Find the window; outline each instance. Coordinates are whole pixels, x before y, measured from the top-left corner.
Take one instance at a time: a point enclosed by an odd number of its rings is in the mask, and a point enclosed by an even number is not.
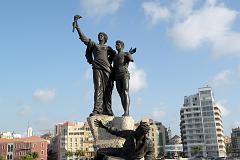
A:
[[[41,143],[41,147],[44,147],[44,143]]]
[[[42,155],[44,155],[44,151],[42,149],[41,154]]]

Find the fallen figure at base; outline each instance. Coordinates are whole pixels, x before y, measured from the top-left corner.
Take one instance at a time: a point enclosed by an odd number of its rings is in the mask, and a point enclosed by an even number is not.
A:
[[[119,157],[120,159],[129,160],[139,160],[143,158],[144,156],[144,160],[152,160],[154,156],[154,150],[152,141],[146,136],[149,132],[150,128],[147,122],[145,122],[141,121],[140,124],[135,131],[131,130],[124,130],[120,131],[113,127],[109,127],[104,125],[101,120],[95,120],[95,125],[98,127],[103,128],[108,132],[115,136],[125,138],[125,143],[124,143],[122,148],[102,148],[98,149],[96,154],[94,158],[94,160],[104,160],[106,156],[108,156]]]

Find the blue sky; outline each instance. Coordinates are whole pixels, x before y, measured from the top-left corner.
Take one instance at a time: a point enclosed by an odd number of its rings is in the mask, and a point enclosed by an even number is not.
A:
[[[239,13],[240,7],[239,2],[235,0],[154,0],[78,0],[74,1],[44,0],[33,1],[29,0],[13,1],[0,1],[0,17],[1,21],[0,40],[0,76],[0,105],[1,109],[0,116],[0,131],[26,132],[28,121],[37,134],[53,128],[54,124],[64,121],[84,121],[92,110],[93,102],[93,88],[91,66],[87,64],[84,54],[86,47],[79,41],[76,33],[72,33],[71,23],[75,14],[79,14],[84,17],[78,22],[85,34],[93,40],[97,42],[97,34],[101,31],[107,32],[109,39],[108,44],[114,48],[115,41],[119,39],[125,41],[125,51],[132,47],[137,47],[137,51],[134,55],[135,62],[130,67],[131,74],[130,91],[131,100],[130,113],[136,122],[145,117],[150,117],[155,120],[160,121],[166,126],[170,126],[174,134],[179,134],[179,112],[182,105],[184,96],[197,93],[198,88],[209,85],[214,89],[215,101],[222,107],[225,134],[229,136],[232,127],[240,126],[240,103],[239,98],[240,82],[240,17]],[[114,89],[113,98],[113,108],[115,115],[121,116],[123,112],[116,89]]]

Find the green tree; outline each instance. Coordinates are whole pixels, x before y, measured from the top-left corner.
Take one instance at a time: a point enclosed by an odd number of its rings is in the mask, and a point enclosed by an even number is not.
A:
[[[70,151],[67,151],[65,155],[67,157],[73,157],[74,153]]]
[[[38,157],[38,153],[36,152],[32,152],[34,153],[29,153],[26,155],[20,157],[20,160],[36,160]]]
[[[38,158],[38,153],[36,152],[34,152],[30,154],[34,160]]]
[[[82,156],[85,156],[85,152],[82,150],[78,150],[75,152],[75,156],[76,155],[78,159]]]
[[[6,160],[6,156],[2,155],[0,155],[0,160]]]
[[[226,146],[226,152],[227,156],[231,156],[232,150],[232,146],[228,144]]]
[[[197,155],[201,153],[202,151],[202,146],[196,146],[192,148],[191,152],[195,155]]]
[[[20,160],[34,160],[32,156],[29,154],[26,155],[22,156],[21,155]]]

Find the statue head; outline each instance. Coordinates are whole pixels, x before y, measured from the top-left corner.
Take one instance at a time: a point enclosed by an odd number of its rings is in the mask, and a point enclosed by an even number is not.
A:
[[[98,38],[99,42],[102,41],[104,41],[104,44],[107,42],[108,38],[107,34],[103,32],[101,32],[98,34]]]
[[[136,130],[138,132],[142,135],[148,134],[150,129],[148,122],[141,121],[139,125]]]
[[[121,51],[124,49],[124,42],[120,40],[117,40],[116,43],[115,48],[116,46],[116,50],[120,52]]]

